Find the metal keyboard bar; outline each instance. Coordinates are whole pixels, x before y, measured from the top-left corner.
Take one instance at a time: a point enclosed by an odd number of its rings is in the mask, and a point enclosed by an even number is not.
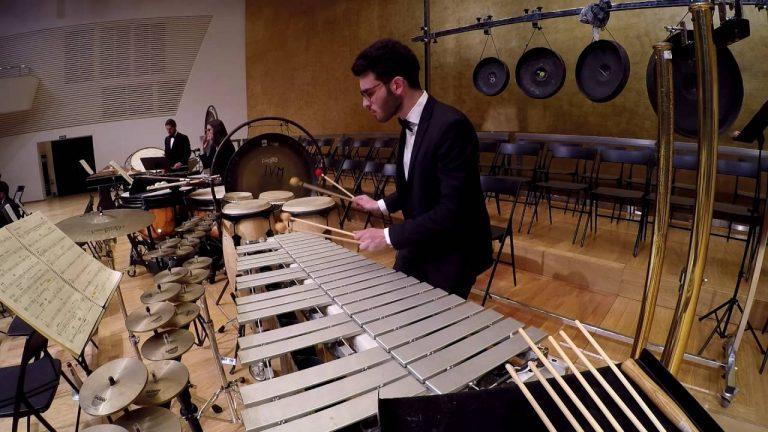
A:
[[[395,270],[388,268],[380,268],[380,269],[369,272],[344,279],[326,283],[323,283],[323,288],[327,291],[344,286],[353,284],[371,279],[392,273],[395,273]]]
[[[405,365],[411,364],[415,361],[427,356],[451,344],[455,343],[458,339],[457,335],[464,335],[465,337],[482,330],[503,319],[504,317],[492,310],[486,309],[480,313],[472,316],[437,332],[423,338],[399,347],[391,351],[391,354],[400,362]],[[382,339],[390,334],[386,334],[379,339],[379,342],[383,344]]]
[[[397,280],[407,278],[416,281],[413,283],[419,283],[415,278],[407,277],[404,273],[396,272],[392,272],[381,276],[374,277],[369,279],[339,287],[329,289],[327,284],[323,286],[327,292],[335,297],[339,297],[346,294],[376,286]]]
[[[338,378],[357,373],[391,360],[391,358],[385,351],[378,347],[347,356],[324,364],[258,383],[241,387],[240,390],[245,407],[250,407],[277,400],[299,392],[308,387],[313,387]]]
[[[327,242],[327,240],[321,237],[312,235],[305,235],[301,236],[281,236],[278,238],[281,244],[286,247],[299,245],[299,246],[313,242]]]
[[[338,381],[273,402],[257,406],[243,410],[242,416],[246,431],[260,431],[283,422],[292,420],[323,408],[369,392],[382,385],[393,382],[407,375],[407,371],[395,362],[391,361]]]
[[[277,265],[285,265],[294,263],[293,258],[281,251],[281,254],[267,257],[259,257],[258,259],[246,260],[237,260],[236,269],[237,273],[258,269],[262,267]],[[263,256],[268,254],[259,254]],[[250,255],[253,256],[260,256],[258,255]]]
[[[237,319],[239,324],[244,324],[272,317],[284,313],[315,308],[329,305],[333,303],[332,299],[326,295],[312,298],[267,309],[263,309],[242,314],[238,314]]]
[[[458,391],[466,387],[470,383],[496,367],[506,362],[510,358],[528,349],[528,345],[518,334],[492,348],[457,366],[427,381],[427,386],[437,393],[442,394]],[[536,328],[531,328],[527,331],[536,342],[547,336],[540,330]]]
[[[296,246],[286,250],[288,251],[290,255],[296,258],[304,258],[313,256],[319,253],[333,251],[338,250],[338,246],[333,243],[323,241],[319,242],[300,246]]]
[[[319,278],[363,267],[374,264],[380,267],[378,264],[365,258],[364,260],[357,260],[345,264],[337,265],[333,263],[328,263],[324,265],[319,270],[317,265],[311,269],[305,269],[313,278]]]
[[[315,283],[309,283],[307,284],[302,284],[289,287],[246,296],[236,297],[236,305],[243,305],[249,303],[262,301],[294,294],[319,288],[319,285]]]
[[[294,303],[299,301],[311,299],[312,298],[326,295],[322,289],[318,288],[310,291],[306,291],[290,295],[257,302],[253,302],[237,306],[237,313],[241,314],[253,311],[265,309],[278,306],[289,303]]]
[[[290,338],[295,337],[338,325],[351,321],[351,319],[348,315],[341,313],[331,315],[279,328],[245,336],[238,338],[238,342],[241,349],[246,349],[271,343]]]
[[[423,382],[440,373],[459,364],[480,352],[508,338],[511,333],[523,325],[514,319],[506,319],[498,323],[431,355],[412,363],[408,367],[417,379]]]
[[[482,306],[472,302],[466,302],[454,308],[438,314],[424,320],[412,324],[381,336],[378,341],[388,352],[402,345],[415,345],[417,339],[422,338],[446,327],[448,327],[482,311]],[[470,334],[453,330],[451,334],[455,340],[456,335]],[[498,319],[502,318],[501,314],[488,310],[492,316]]]
[[[240,362],[245,365],[260,361],[274,358],[284,354],[303,348],[323,343],[331,342],[343,338],[354,336],[362,333],[362,329],[354,322],[347,322],[343,324],[314,332],[274,343],[239,351]],[[395,362],[399,368],[400,365]]]
[[[361,276],[365,273],[370,272],[377,270],[384,269],[381,265],[377,263],[374,263],[355,269],[331,274],[326,276],[315,278],[321,285],[327,283],[344,279],[352,277]]]
[[[349,262],[366,259],[363,256],[343,250],[334,250],[325,253],[318,256],[314,256],[310,259],[302,258],[296,260],[297,263],[307,271],[311,271],[315,269],[315,267],[329,263],[336,262]]]
[[[449,296],[447,292],[439,289],[434,289],[407,299],[354,315],[354,319],[365,327],[367,331],[376,337],[385,332],[397,329],[413,322],[441,312],[462,303],[463,299],[456,296]],[[436,301],[447,296],[450,300]]]
[[[352,315],[365,311],[384,306],[395,302],[402,301],[408,298],[434,289],[430,284],[421,283],[413,285],[388,293],[345,305],[344,309]]]
[[[419,283],[417,279],[410,277],[406,277],[400,279],[363,289],[346,294],[336,296],[332,294],[337,303],[343,306],[366,299],[384,294]]]
[[[236,281],[237,289],[245,289],[279,282],[283,282],[293,280],[303,280],[309,277],[304,271],[297,267],[293,267],[266,272],[253,275],[249,275],[237,277]]]
[[[243,245],[236,248],[237,255],[245,255],[249,253],[260,252],[272,250],[278,250],[282,248],[277,242],[273,241],[267,241],[256,243]]]
[[[409,376],[383,387],[379,390],[372,391],[365,394],[332,407],[270,429],[269,432],[328,432],[337,430],[377,414],[379,397],[384,398],[409,397],[423,394],[427,391],[418,381]]]

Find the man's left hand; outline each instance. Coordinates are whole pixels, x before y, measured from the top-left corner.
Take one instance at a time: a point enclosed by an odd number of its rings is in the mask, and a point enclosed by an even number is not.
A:
[[[179,162],[175,163],[177,164],[174,164],[172,168],[175,169],[177,169],[181,167],[183,165]]]
[[[360,251],[376,251],[388,247],[383,229],[373,228],[369,228],[361,231],[355,231],[355,239],[361,242],[360,247]]]

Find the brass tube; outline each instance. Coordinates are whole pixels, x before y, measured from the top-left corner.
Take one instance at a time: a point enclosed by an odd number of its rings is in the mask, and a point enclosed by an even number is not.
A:
[[[699,1],[690,6],[694,27],[695,57],[697,68],[698,120],[699,129],[698,148],[699,163],[697,181],[697,195],[686,270],[681,292],[668,334],[661,360],[671,373],[677,374],[684,355],[694,318],[701,288],[708,250],[714,200],[718,137],[718,114],[717,63],[712,24],[713,5],[707,1]]]
[[[673,156],[674,122],[674,112],[673,108],[674,94],[672,72],[672,44],[667,42],[654,44],[654,55],[655,59],[658,124],[657,151],[658,155],[657,164],[657,196],[650,256],[647,269],[644,294],[631,353],[632,358],[638,358],[641,351],[646,347],[652,325],[661,279],[666,247],[667,233],[670,217],[671,179]]]

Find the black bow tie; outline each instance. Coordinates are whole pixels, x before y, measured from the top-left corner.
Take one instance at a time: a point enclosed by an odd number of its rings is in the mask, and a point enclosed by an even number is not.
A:
[[[409,121],[398,117],[397,120],[401,127],[411,132],[413,132],[413,126],[414,124]]]

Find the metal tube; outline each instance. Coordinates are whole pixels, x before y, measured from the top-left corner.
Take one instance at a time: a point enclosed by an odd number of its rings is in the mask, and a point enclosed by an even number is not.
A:
[[[674,128],[674,112],[673,108],[674,94],[672,75],[672,44],[667,42],[654,44],[657,90],[658,133],[657,146],[658,157],[657,164],[657,198],[653,229],[652,244],[648,265],[644,292],[636,331],[631,353],[632,358],[638,358],[641,351],[646,347],[652,325],[658,295],[666,249],[667,231],[670,219],[671,176],[672,171]]]
[[[431,39],[425,39],[424,42],[424,87],[425,91],[430,92],[431,64]],[[423,0],[423,35],[428,37],[430,26],[430,4],[429,0]]]
[[[695,56],[697,68],[697,83],[699,134],[698,145],[699,163],[697,181],[697,197],[691,235],[687,265],[681,292],[670,328],[661,361],[673,375],[677,373],[683,358],[695,315],[706,263],[714,202],[718,136],[718,116],[717,61],[715,47],[713,41],[713,5],[707,1],[698,1],[690,6],[694,26]]]

